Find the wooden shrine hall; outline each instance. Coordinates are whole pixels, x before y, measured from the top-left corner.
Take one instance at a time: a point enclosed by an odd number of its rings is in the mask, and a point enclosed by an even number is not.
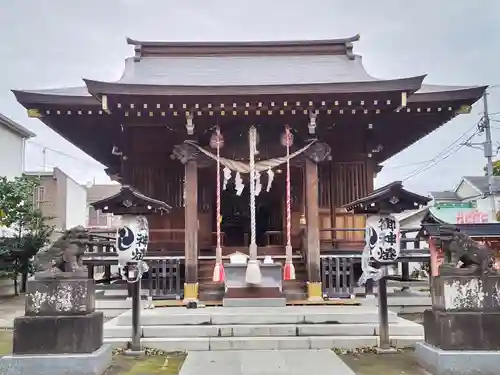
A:
[[[307,282],[309,297],[314,298],[321,294],[320,253],[335,249],[363,249],[365,216],[348,213],[343,206],[373,192],[374,177],[381,169],[380,164],[461,113],[468,113],[472,104],[484,94],[485,87],[440,86],[423,84],[425,76],[378,80],[367,73],[353,47],[359,36],[342,39],[270,42],[159,42],[127,40],[135,55],[126,59],[123,73],[118,81],[106,82],[85,79],[81,87],[60,88],[49,90],[14,90],[15,96],[32,117],[37,117],[52,129],[104,165],[110,178],[133,187],[145,195],[169,204],[173,208],[169,214],[150,217],[151,240],[148,252],[160,255],[181,254],[185,257],[185,295],[198,296],[198,284],[210,284],[218,246],[222,257],[237,251],[248,254],[251,222],[255,223],[255,239],[259,258],[269,255],[280,261],[291,255],[295,263],[297,282]],[[247,168],[251,152],[259,172],[257,185],[250,184]],[[249,207],[249,189],[256,188],[254,218]],[[249,141],[249,134],[253,134],[254,147]]]

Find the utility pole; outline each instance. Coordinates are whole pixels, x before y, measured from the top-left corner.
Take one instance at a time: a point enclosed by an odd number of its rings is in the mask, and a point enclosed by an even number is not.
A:
[[[492,221],[496,221],[496,212],[494,192],[494,186],[493,165],[492,156],[493,158],[491,131],[489,114],[488,109],[487,92],[485,92],[483,96],[484,113],[482,122],[481,127],[485,132],[486,139],[484,143],[484,154],[487,160],[488,191],[490,203]]]

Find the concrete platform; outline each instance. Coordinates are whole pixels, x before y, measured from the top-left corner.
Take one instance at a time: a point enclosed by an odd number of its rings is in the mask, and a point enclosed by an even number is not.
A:
[[[319,336],[317,337],[226,337],[194,337],[188,338],[184,337],[174,338],[144,338],[140,341],[144,347],[160,349],[166,351],[217,351],[240,350],[298,350],[321,349],[333,349],[352,350],[366,348],[373,348],[378,346],[378,336]],[[421,341],[423,337],[407,336],[393,336],[391,339],[391,345],[397,349],[413,348],[416,342]],[[125,338],[107,338],[103,340],[114,348],[125,348],[130,339]]]
[[[158,308],[151,310],[143,310],[141,316],[142,326],[175,325],[218,325],[241,324],[320,324],[378,323],[378,312],[376,307],[368,306],[288,306],[284,307],[263,308],[223,307],[211,307],[195,309],[188,309],[181,307]],[[115,318],[115,325],[124,326],[131,326],[131,309]],[[399,319],[396,313],[388,312],[389,323],[396,323]]]
[[[40,355],[11,355],[0,357],[0,374],[5,375],[65,375],[69,374],[74,375],[102,375],[106,369],[110,366],[112,358],[112,345],[105,344],[101,348],[94,352],[89,354],[66,354],[52,355],[48,354]]]
[[[142,345],[171,351],[196,350],[255,350],[264,349],[268,350],[287,349],[355,349],[367,347],[374,347],[378,345],[378,316],[376,307],[346,306],[296,306],[280,308],[209,308],[190,310],[183,308],[167,308],[142,311]],[[401,318],[394,313],[389,313],[389,328],[393,346],[400,348],[413,347],[415,343],[423,339],[423,326]],[[131,334],[130,316],[131,312],[127,312],[104,324],[104,341],[116,347],[122,347],[130,340]]]
[[[418,342],[415,348],[415,356],[417,361],[420,366],[433,375],[498,375],[500,372],[499,368],[500,360],[500,351],[451,351],[439,349],[424,342]]]
[[[218,325],[202,325],[198,326],[192,325],[174,325],[142,326],[142,336],[146,338],[170,337],[280,337],[301,336],[305,337],[312,336],[373,336],[379,334],[378,324],[370,323],[362,323],[358,324],[260,324]],[[423,327],[419,324],[399,318],[397,322],[389,325],[389,331],[390,335],[399,336],[415,336],[422,337],[423,333]],[[104,337],[109,338],[130,337],[132,332],[131,326],[120,326],[116,325],[116,321],[110,321],[104,325]]]

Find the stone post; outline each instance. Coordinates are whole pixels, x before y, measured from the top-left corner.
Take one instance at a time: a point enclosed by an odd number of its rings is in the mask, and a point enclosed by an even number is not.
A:
[[[500,274],[493,269],[489,257],[488,249],[470,240],[445,239],[441,236],[436,240],[441,241],[446,253],[451,254],[452,262],[448,259],[439,269],[440,273],[432,278],[432,308],[424,312],[424,324],[425,342],[417,343],[416,350],[417,362],[431,374],[452,374],[456,375],[483,374],[497,374],[500,361]],[[464,264],[463,268],[457,268],[455,263],[460,259]]]
[[[28,281],[26,295],[25,316],[15,318],[14,325],[13,355],[0,358],[0,371],[1,375],[38,374],[49,374],[53,375],[73,373],[80,375],[100,375],[108,368],[111,361],[112,351],[110,345],[103,345],[103,312],[95,312],[95,281],[84,277],[79,277],[71,272],[63,272],[54,277],[46,276],[35,276],[34,280]]]

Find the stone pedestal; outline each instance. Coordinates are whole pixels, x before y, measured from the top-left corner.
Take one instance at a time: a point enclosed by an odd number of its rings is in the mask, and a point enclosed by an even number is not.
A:
[[[14,325],[13,355],[2,357],[0,361],[0,373],[4,375],[25,374],[36,375],[49,374],[53,375],[73,373],[81,375],[100,375],[108,368],[111,361],[112,351],[111,346],[103,345],[103,313],[95,311],[95,284],[93,279],[65,277],[61,278],[43,278],[28,281],[26,297],[26,316],[15,318]]]
[[[246,264],[228,264],[224,265],[225,271],[225,295],[223,301],[223,306],[236,307],[273,307],[286,305],[286,299],[282,290],[282,268],[281,264],[276,264],[260,264],[260,268],[262,276],[262,281],[260,285],[256,286],[249,286],[246,282]]]
[[[416,353],[417,359],[420,365],[433,374],[439,375],[443,374],[466,375],[471,374],[470,359],[476,355],[486,360],[480,361],[474,361],[474,374],[480,375],[485,374],[492,375],[499,372],[490,372],[495,368],[491,366],[492,361],[500,362],[500,303],[500,276],[437,276],[433,278],[432,293],[433,308],[424,312],[424,321],[425,343],[417,344]]]

